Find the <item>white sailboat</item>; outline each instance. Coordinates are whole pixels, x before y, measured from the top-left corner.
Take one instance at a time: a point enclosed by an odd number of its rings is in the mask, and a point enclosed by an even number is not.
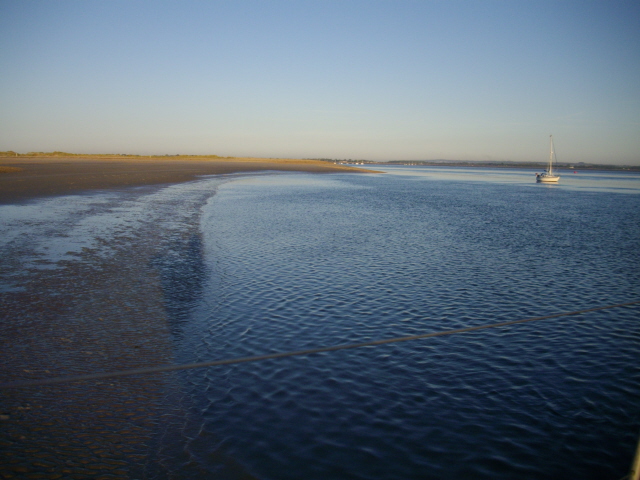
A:
[[[560,176],[553,174],[553,164],[555,159],[555,155],[552,135],[550,135],[550,151],[549,164],[548,168],[544,173],[540,174],[536,174],[536,181],[539,183],[558,183]]]

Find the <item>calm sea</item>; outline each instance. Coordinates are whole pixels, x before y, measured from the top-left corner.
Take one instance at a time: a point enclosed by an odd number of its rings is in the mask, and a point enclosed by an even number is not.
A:
[[[562,172],[560,185],[536,185],[533,170],[402,167],[385,167],[385,175],[270,174],[217,177],[155,191],[154,196],[192,199],[190,215],[184,212],[184,202],[164,202],[162,219],[176,218],[174,228],[194,229],[187,259],[168,255],[159,261],[178,362],[186,363],[272,353],[414,335],[562,313],[640,300],[640,174],[601,172]],[[181,435],[165,439],[159,460],[175,478],[195,471],[204,478],[313,479],[619,479],[629,471],[640,428],[640,305],[478,331],[372,347],[180,372],[177,377],[184,391],[185,426]],[[95,224],[106,225],[99,235],[112,235],[108,211]],[[142,190],[131,210],[152,195]],[[90,236],[85,229],[77,235],[85,243]],[[134,226],[118,224],[122,232]],[[182,461],[172,460],[179,449]]]

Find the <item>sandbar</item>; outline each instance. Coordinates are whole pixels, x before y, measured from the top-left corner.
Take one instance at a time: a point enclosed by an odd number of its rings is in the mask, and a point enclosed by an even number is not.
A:
[[[225,174],[259,171],[290,171],[324,173],[357,172],[374,172],[369,170],[341,165],[326,161],[294,159],[193,157],[153,157],[81,156],[59,157],[0,157],[0,203],[10,203],[31,198],[74,193],[118,187],[179,183],[192,180],[202,175]]]

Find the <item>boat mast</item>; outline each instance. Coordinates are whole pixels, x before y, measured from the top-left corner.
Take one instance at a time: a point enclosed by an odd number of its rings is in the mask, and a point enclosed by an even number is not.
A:
[[[553,141],[552,135],[550,135],[550,150],[549,167],[548,171],[549,175],[552,175],[552,166],[554,154],[554,150]]]

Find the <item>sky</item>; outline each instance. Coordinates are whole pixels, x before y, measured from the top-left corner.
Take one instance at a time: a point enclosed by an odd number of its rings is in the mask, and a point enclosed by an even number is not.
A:
[[[183,154],[334,159],[547,161],[551,133],[559,162],[640,165],[640,1],[421,0],[313,1],[140,1],[0,0],[0,151],[63,151],[77,153]]]

